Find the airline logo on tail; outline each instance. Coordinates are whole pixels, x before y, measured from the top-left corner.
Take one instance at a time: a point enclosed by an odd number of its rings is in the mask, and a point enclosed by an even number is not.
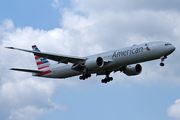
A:
[[[50,65],[50,64],[46,58],[41,57],[34,55],[35,57],[36,62],[38,69],[38,70],[42,70],[49,67]],[[38,76],[41,76],[46,74],[51,73],[51,70],[46,70],[41,73],[38,73]],[[40,50],[36,47],[38,46],[34,45],[32,47],[33,51],[37,51],[40,52]]]
[[[46,59],[42,57],[36,56],[35,54],[36,65],[37,63],[38,69],[39,70],[41,70],[45,68],[48,68],[50,64],[47,59]],[[36,47],[38,46],[34,45],[32,47],[33,51],[37,51],[40,52],[40,50]]]

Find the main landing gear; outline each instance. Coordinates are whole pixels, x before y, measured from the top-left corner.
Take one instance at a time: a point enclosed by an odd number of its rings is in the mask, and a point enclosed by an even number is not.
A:
[[[109,74],[111,73],[107,73],[105,78],[101,80],[102,83],[106,83],[109,82],[113,80],[113,77],[109,77]]]
[[[84,80],[92,76],[91,75],[91,74],[86,73],[82,73],[84,74],[78,78],[81,80]]]
[[[167,56],[163,56],[162,58],[161,56],[161,61],[160,66],[164,66],[165,64],[163,62],[165,58],[166,60]]]
[[[84,68],[83,73],[83,75],[79,77],[80,80],[84,80],[92,76],[90,75],[92,74],[87,73],[88,69],[86,68]]]

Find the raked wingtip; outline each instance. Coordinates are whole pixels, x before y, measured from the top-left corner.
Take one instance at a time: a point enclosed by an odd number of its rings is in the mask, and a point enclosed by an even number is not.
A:
[[[10,49],[14,49],[14,47],[4,47]]]

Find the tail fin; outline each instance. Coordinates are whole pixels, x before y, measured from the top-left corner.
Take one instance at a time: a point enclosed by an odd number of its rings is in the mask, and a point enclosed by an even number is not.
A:
[[[43,70],[41,69],[47,68],[51,65],[50,64],[46,58],[41,57],[34,55],[35,57],[36,62],[38,69],[39,70]],[[32,47],[33,51],[37,51],[40,52],[40,50],[36,47],[38,46],[34,45]]]

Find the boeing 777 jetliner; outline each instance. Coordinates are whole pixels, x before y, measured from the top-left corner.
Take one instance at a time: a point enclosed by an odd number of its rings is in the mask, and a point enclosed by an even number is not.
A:
[[[102,75],[106,75],[106,77],[100,82],[105,83],[112,81],[114,79],[111,77],[109,77],[110,73],[119,71],[124,73],[129,76],[137,75],[141,73],[142,69],[141,65],[139,63],[158,59],[162,59],[161,60],[160,66],[164,66],[163,60],[167,58],[167,56],[170,54],[175,50],[175,48],[172,44],[165,42],[149,42],[151,43],[139,44],[141,45],[136,45],[129,47],[112,51],[85,57],[77,57],[58,54],[53,54],[44,52],[40,52],[36,45],[32,46],[33,51],[11,47],[7,47],[7,48],[17,50],[33,53],[35,57],[36,63],[38,67],[38,70],[23,69],[13,68],[10,70],[14,70],[33,73],[33,76],[43,77],[54,78],[66,78],[74,76],[81,75],[79,78],[83,80],[87,79],[87,78],[91,77],[91,74]],[[53,60],[58,62],[58,64],[54,65],[50,64],[47,59]]]

